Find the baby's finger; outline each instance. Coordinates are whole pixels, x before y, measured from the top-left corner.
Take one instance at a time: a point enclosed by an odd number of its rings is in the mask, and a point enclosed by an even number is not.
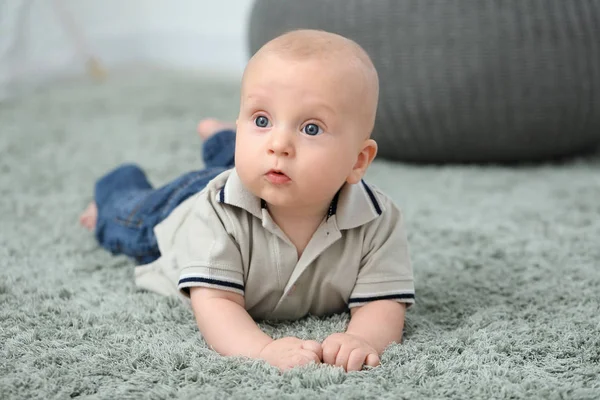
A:
[[[322,346],[322,356],[323,362],[331,365],[335,364],[337,356],[341,346],[340,342],[330,341],[326,340]]]
[[[367,352],[359,348],[356,348],[350,352],[349,357],[347,363],[346,369],[348,372],[353,371],[360,371],[365,363],[367,356]]]
[[[319,343],[315,341],[309,340],[311,341],[304,341],[302,344],[302,348],[313,352],[318,356],[319,360],[321,360],[323,356],[323,352],[322,345]]]
[[[372,367],[376,367],[380,365],[380,359],[378,355],[374,353],[370,353],[367,357],[366,359],[366,363],[365,364]]]
[[[302,364],[307,364],[313,362],[317,363],[321,363],[321,358],[314,352],[310,350],[306,350],[302,349],[304,350],[300,350],[300,353],[305,360],[307,361]]]
[[[336,360],[335,361],[335,365],[343,368],[346,369],[351,351],[353,350],[353,348],[349,346],[341,346],[337,354]]]

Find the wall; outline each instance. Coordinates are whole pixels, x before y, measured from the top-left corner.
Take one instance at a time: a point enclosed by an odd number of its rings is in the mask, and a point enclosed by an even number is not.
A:
[[[56,77],[85,72],[85,57],[77,49],[77,43],[67,34],[55,7],[57,3],[70,14],[84,32],[85,44],[110,68],[141,63],[173,68],[207,69],[229,74],[240,74],[247,59],[246,48],[247,17],[253,0],[26,0],[0,1],[0,97],[10,94],[11,88],[45,81]]]

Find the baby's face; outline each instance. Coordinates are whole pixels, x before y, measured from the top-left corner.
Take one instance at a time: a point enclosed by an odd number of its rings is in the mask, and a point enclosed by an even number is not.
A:
[[[359,111],[358,96],[343,66],[333,66],[314,60],[300,61],[281,58],[275,55],[266,55],[247,71],[242,89],[240,114],[238,118],[235,161],[239,176],[249,190],[272,206],[306,208],[327,206],[335,194],[348,178],[369,132]]]

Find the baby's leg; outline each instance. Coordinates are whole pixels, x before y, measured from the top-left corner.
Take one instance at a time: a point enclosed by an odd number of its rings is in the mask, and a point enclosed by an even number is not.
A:
[[[160,255],[153,232],[154,222],[154,216],[150,213],[146,213],[142,206],[145,200],[155,191],[140,168],[134,165],[123,165],[110,172],[97,181],[95,187],[94,200],[83,213],[81,219],[82,224],[93,231],[100,245],[114,254],[124,254],[132,257],[137,260],[146,259],[150,256],[154,259]]]
[[[204,140],[206,140],[218,132],[224,130],[235,130],[235,124],[231,123],[224,122],[213,118],[207,118],[200,121],[197,127],[197,131],[200,137]]]
[[[88,230],[90,231],[94,231],[96,225],[98,212],[97,207],[95,202],[91,202],[81,214],[79,220],[80,224]]]
[[[202,190],[210,180],[225,170],[224,168],[216,168],[190,172],[157,189],[153,189],[142,170],[135,166],[125,165],[108,174],[96,184],[95,195],[98,212],[95,235],[100,245],[114,254],[124,254],[132,257],[140,263],[148,263],[159,257],[160,253],[154,232],[154,227],[168,216],[183,201]]]
[[[207,168],[224,168],[228,169],[233,168],[234,164],[235,142],[235,125],[219,121],[215,119],[205,119],[198,124],[198,133],[204,140],[202,151],[202,158]]]
[[[97,202],[99,201],[101,205],[104,205],[110,197],[133,190],[147,190],[152,188],[145,175],[141,169],[134,165],[123,165],[108,173],[97,182],[95,188],[95,198],[97,199],[89,204],[80,216],[79,222],[90,231],[94,231],[96,227],[98,216],[98,207]]]

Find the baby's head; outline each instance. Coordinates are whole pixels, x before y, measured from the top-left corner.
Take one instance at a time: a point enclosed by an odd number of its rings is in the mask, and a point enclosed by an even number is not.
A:
[[[378,145],[369,138],[374,124],[379,90],[377,73],[367,53],[357,43],[338,35],[316,30],[300,30],[290,32],[276,38],[264,45],[249,61],[242,79],[240,112],[237,121],[237,135],[235,161],[238,173],[246,187],[273,207],[326,208],[335,194],[344,183],[358,183],[376,154]]]

